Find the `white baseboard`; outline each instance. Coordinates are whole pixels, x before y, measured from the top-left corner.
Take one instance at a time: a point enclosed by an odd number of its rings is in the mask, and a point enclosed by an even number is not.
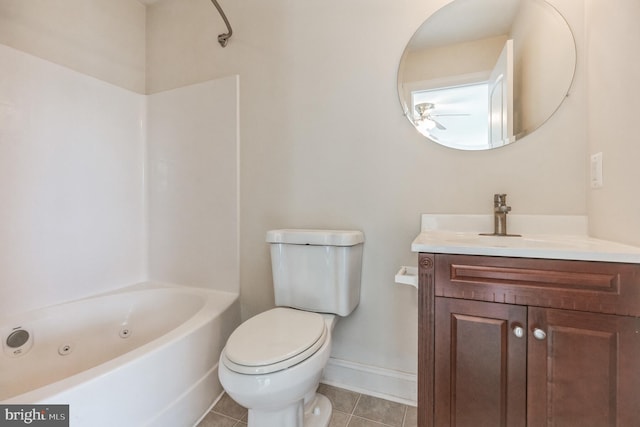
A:
[[[325,368],[321,382],[330,385],[365,394],[413,406],[417,406],[417,375],[338,359],[330,358]]]

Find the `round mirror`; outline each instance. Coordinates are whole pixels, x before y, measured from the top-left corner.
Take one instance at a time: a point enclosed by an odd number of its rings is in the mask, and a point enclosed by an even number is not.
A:
[[[542,125],[557,109],[567,95],[573,79],[576,62],[575,42],[569,26],[561,14],[550,4],[542,0],[454,0],[429,17],[414,34],[404,51],[398,71],[398,90],[404,114],[420,133],[433,141],[452,148],[467,150],[481,150],[501,147],[520,139]]]

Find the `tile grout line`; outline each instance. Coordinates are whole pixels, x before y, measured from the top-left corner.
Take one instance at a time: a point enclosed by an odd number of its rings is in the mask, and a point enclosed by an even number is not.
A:
[[[349,414],[348,415],[347,421],[345,427],[347,427],[350,425],[351,421],[353,418],[355,410],[357,406],[360,401],[362,394],[358,392],[358,396],[355,403],[352,408]]]
[[[354,415],[356,407],[357,407],[360,402],[362,395],[361,393],[358,393],[358,398],[357,398],[355,403],[351,411],[350,415]]]
[[[347,427],[350,425],[355,413],[355,411],[362,397],[362,393],[358,393],[358,397],[352,409],[347,422]]]
[[[222,416],[231,420],[235,421],[235,422],[234,426],[238,424],[239,422],[243,422],[242,421],[241,419],[238,419],[230,415],[219,412],[212,410],[211,411],[209,411],[213,413]]]

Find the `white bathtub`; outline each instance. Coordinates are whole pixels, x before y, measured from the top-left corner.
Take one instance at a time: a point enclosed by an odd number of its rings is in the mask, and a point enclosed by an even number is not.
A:
[[[179,427],[193,426],[207,411],[222,390],[218,380],[217,367],[219,356],[228,336],[240,322],[238,298],[236,294],[193,288],[146,283],[134,286],[109,294],[50,307],[24,314],[0,319],[0,335],[3,347],[0,356],[0,404],[69,404],[71,427],[156,426]],[[17,327],[30,333],[30,341],[18,348],[10,348],[5,340]]]

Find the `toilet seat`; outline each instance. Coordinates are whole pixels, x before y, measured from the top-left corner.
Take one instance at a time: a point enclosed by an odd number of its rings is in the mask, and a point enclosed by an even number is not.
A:
[[[252,375],[265,374],[282,370],[301,362],[314,354],[326,341],[328,334],[327,328],[323,317],[317,313],[279,307],[262,313],[244,322],[230,336],[222,355],[223,363],[231,370],[239,373]]]

